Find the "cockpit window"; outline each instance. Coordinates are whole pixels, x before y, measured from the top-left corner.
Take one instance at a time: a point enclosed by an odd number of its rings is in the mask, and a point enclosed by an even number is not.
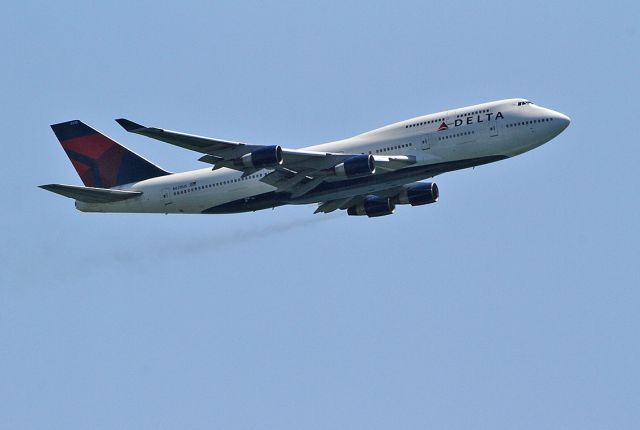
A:
[[[523,105],[533,104],[533,102],[525,100],[526,101],[522,101],[518,102],[518,106],[525,106]]]

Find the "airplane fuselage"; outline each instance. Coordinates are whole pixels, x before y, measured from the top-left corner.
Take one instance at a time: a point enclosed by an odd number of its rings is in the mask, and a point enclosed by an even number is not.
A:
[[[141,196],[127,200],[109,203],[87,203],[76,201],[76,208],[86,212],[186,213],[233,213],[259,210],[287,204],[306,204],[347,198],[354,195],[363,195],[429,178],[442,173],[480,165],[508,158],[536,148],[554,138],[568,126],[570,119],[561,113],[538,106],[523,99],[508,99],[434,113],[399,122],[346,139],[304,148],[309,151],[354,154],[371,154],[375,156],[406,156],[416,160],[414,164],[392,171],[378,170],[374,174],[353,178],[336,179],[323,182],[311,191],[299,197],[293,197],[288,193],[277,192],[277,188],[260,180],[273,169],[263,169],[243,176],[243,172],[227,168],[214,170],[207,168],[157,177],[115,188],[143,192]]]

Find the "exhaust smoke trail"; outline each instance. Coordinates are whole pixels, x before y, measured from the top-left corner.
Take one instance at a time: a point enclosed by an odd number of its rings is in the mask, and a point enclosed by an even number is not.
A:
[[[227,233],[211,232],[206,231],[188,236],[168,237],[155,237],[149,241],[145,241],[140,238],[134,238],[139,243],[132,243],[128,246],[102,250],[106,253],[102,258],[96,255],[86,256],[86,266],[90,267],[103,264],[107,261],[119,266],[134,266],[138,269],[167,259],[179,259],[190,256],[200,256],[220,251],[260,242],[267,238],[339,218],[341,214],[335,213],[271,224],[253,228],[241,228]]]
[[[210,237],[205,237],[191,238],[181,243],[176,243],[172,240],[168,247],[173,248],[171,254],[175,254],[176,250],[182,253],[197,253],[210,252],[221,249],[248,244],[255,241],[259,241],[266,238],[294,230],[332,220],[337,218],[339,214],[325,215],[320,216],[315,216],[311,218],[294,220],[294,221],[262,226],[258,228],[239,229],[226,234],[215,234]]]

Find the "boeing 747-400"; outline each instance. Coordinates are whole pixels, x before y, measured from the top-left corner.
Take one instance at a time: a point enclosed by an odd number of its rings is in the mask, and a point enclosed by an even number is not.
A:
[[[523,99],[518,98],[491,102],[430,114],[399,122],[346,139],[300,149],[291,149],[279,145],[265,146],[198,136],[152,127],[146,127],[125,119],[115,120],[127,131],[152,138],[202,154],[199,160],[212,166],[176,174],[164,170],[78,120],[60,123],[51,126],[85,186],[50,184],[42,188],[75,200],[77,209],[84,212],[216,214],[255,211],[290,204],[317,204],[316,213],[327,213],[340,209],[352,215],[382,216],[392,214],[397,204],[416,206],[437,202],[440,192],[435,182],[421,182],[443,173],[490,163],[518,155],[544,144],[559,135],[570,123],[568,116]]]

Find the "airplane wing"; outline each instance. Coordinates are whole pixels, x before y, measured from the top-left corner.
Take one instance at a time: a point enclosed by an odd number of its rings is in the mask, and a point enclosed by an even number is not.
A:
[[[129,120],[122,118],[116,120],[126,131],[138,134],[198,152],[211,155],[217,160],[232,159],[238,158],[247,153],[261,148],[263,146],[253,145],[247,145],[243,143],[218,139],[214,139],[200,136],[182,133],[153,127],[146,127]]]
[[[248,175],[263,168],[274,170],[260,180],[276,187],[280,191],[290,192],[294,198],[307,193],[324,181],[332,181],[345,172],[344,163],[348,161],[354,165],[358,164],[360,170],[368,168],[373,173],[377,167],[384,171],[390,171],[416,163],[415,158],[406,156],[387,156],[322,152],[282,148],[278,146],[252,145],[239,142],[216,139],[151,127],[146,127],[123,118],[116,120],[126,131],[142,135],[204,154],[199,160],[214,165],[214,169],[225,167],[238,170]],[[356,164],[355,157],[360,158]]]
[[[232,161],[254,151],[270,147],[262,145],[251,145],[240,142],[216,139],[151,127],[146,127],[125,119],[116,120],[126,131],[145,136],[191,150],[205,154],[199,161],[207,162],[216,166],[234,168],[242,170],[243,165],[234,165]],[[296,171],[308,170],[313,171],[328,169],[357,154],[331,153],[290,149],[282,149],[283,167]]]

